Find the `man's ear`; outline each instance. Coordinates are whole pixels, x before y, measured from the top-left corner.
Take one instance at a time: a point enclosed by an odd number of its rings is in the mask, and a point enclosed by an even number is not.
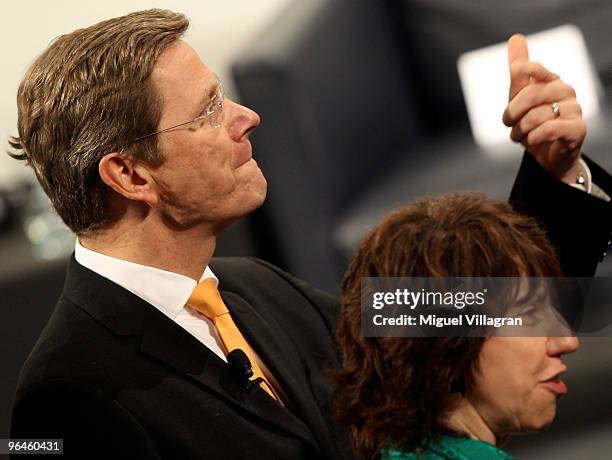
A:
[[[117,193],[130,200],[143,202],[152,207],[158,203],[159,199],[155,182],[152,177],[149,170],[145,165],[117,152],[113,152],[104,156],[99,163],[99,173],[102,181]]]

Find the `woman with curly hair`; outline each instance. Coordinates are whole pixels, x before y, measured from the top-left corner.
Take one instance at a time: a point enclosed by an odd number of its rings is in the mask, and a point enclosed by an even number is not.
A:
[[[561,275],[559,263],[546,235],[533,219],[516,213],[508,204],[469,194],[454,194],[419,200],[384,219],[361,243],[347,271],[342,286],[342,311],[338,327],[337,339],[342,355],[342,367],[333,376],[336,386],[335,406],[337,418],[352,428],[354,450],[359,458],[408,459],[507,459],[512,458],[498,447],[512,434],[541,430],[554,420],[557,399],[568,390],[558,376],[567,369],[560,357],[577,350],[577,337],[445,337],[427,338],[363,337],[361,326],[361,279],[367,277],[555,277]]]

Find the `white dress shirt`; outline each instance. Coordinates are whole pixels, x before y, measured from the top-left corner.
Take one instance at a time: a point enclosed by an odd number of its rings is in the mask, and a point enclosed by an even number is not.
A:
[[[75,257],[78,263],[124,288],[153,306],[197,339],[222,359],[227,362],[222,343],[212,322],[203,315],[190,308],[186,308],[186,303],[197,284],[195,280],[186,276],[152,267],[138,264],[99,253],[84,247],[77,238],[75,246]],[[218,287],[218,279],[207,265],[199,281],[212,278]],[[259,358],[255,356],[256,360],[261,364]],[[263,373],[267,371],[262,368]]]
[[[223,346],[213,323],[203,315],[190,308],[186,308],[186,303],[197,284],[195,280],[186,276],[156,268],[139,264],[116,258],[91,250],[82,246],[77,238],[75,245],[75,258],[78,263],[131,292],[153,306],[202,343],[220,358],[227,362]],[[270,381],[281,401],[287,401],[287,397],[275,378],[253,348],[252,355],[266,378]],[[212,278],[218,287],[219,280],[207,265],[199,281]]]
[[[190,308],[186,308],[186,303],[197,284],[195,280],[186,276],[156,268],[139,264],[116,258],[85,248],[76,238],[75,247],[75,258],[78,263],[124,288],[153,306],[198,340],[220,358],[227,362],[223,345],[212,322],[203,315]],[[254,358],[262,372],[274,388],[275,392],[282,402],[287,402],[288,398],[276,379],[255,351],[251,349]],[[212,278],[218,287],[219,280],[207,265],[199,281]]]

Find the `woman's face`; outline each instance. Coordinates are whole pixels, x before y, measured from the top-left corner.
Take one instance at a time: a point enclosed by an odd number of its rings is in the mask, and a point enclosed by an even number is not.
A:
[[[484,342],[479,359],[479,369],[475,373],[475,385],[468,389],[466,396],[498,439],[515,433],[539,430],[550,424],[555,416],[557,398],[567,392],[566,386],[558,376],[567,369],[560,357],[577,350],[579,344],[577,337],[491,337]]]

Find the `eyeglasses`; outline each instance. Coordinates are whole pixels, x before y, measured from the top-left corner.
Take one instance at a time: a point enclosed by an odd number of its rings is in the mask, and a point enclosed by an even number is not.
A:
[[[125,145],[139,141],[183,126],[192,125],[195,130],[203,127],[207,120],[211,127],[215,129],[221,127],[224,119],[224,107],[225,93],[221,82],[217,78],[217,87],[215,93],[210,99],[202,114],[192,120],[185,122],[142,136],[132,139],[125,143]]]

